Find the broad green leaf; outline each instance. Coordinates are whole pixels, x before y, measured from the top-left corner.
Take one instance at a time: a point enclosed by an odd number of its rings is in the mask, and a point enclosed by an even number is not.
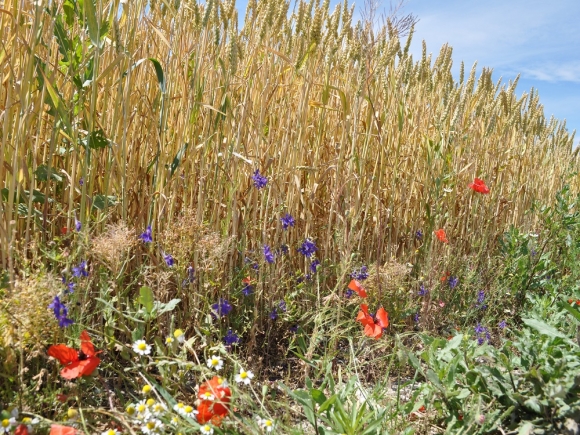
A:
[[[566,335],[565,335],[553,327],[539,320],[535,319],[522,318],[522,321],[528,326],[540,333],[547,336],[554,338],[562,338],[567,339]]]
[[[93,199],[93,207],[97,209],[102,211],[103,210],[107,207],[114,205],[117,203],[117,199],[115,196],[95,195]]]
[[[95,5],[92,0],[84,0],[84,8],[85,16],[87,21],[88,29],[89,36],[93,45],[96,47],[100,47],[99,42],[99,28],[96,14],[97,16]]]
[[[48,166],[46,165],[42,165],[38,166],[35,172],[37,182],[38,181],[42,181],[44,182],[48,180]],[[58,174],[57,170],[55,168],[51,168],[50,175],[50,179],[58,182],[62,182],[63,181],[63,177],[62,176]]]
[[[142,286],[140,289],[140,296],[139,301],[144,307],[146,312],[150,315],[153,310],[154,304],[154,298],[153,293],[151,288],[147,286]]]
[[[173,299],[166,303],[160,304],[158,311],[159,314],[162,314],[173,311],[176,307],[181,301],[181,299],[177,298],[178,299]]]
[[[334,403],[337,400],[338,396],[336,394],[332,396],[322,404],[318,410],[319,413],[322,413],[328,410]]]
[[[560,301],[559,306],[567,311],[579,322],[580,322],[580,311],[577,310],[565,302],[561,302]]]
[[[317,389],[312,389],[310,392],[313,400],[320,405],[322,405],[327,399],[323,392]]]

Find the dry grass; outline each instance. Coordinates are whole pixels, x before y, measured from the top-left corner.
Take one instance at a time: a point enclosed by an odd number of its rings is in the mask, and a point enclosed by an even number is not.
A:
[[[567,174],[578,169],[578,159],[563,123],[545,119],[537,91],[517,99],[514,84],[493,83],[491,70],[484,68],[477,79],[475,66],[455,81],[451,74],[451,47],[444,46],[434,60],[425,49],[421,59],[414,60],[408,53],[409,41],[399,41],[395,27],[386,24],[375,31],[369,23],[352,23],[352,10],[346,3],[331,11],[328,3],[301,3],[292,10],[288,3],[271,1],[249,2],[246,18],[238,30],[235,3],[212,0],[206,4],[132,1],[125,3],[98,0],[96,15],[110,26],[100,48],[92,45],[83,21],[61,22],[63,39],[78,39],[78,58],[59,52],[58,22],[28,1],[23,9],[6,0],[0,19],[1,36],[0,69],[1,156],[0,177],[4,189],[0,205],[0,253],[3,268],[13,268],[14,241],[48,240],[64,226],[73,228],[75,216],[106,231],[103,220],[126,220],[131,227],[144,228],[149,222],[157,233],[171,225],[172,218],[192,210],[217,239],[231,237],[247,249],[258,250],[264,244],[294,246],[306,236],[314,237],[327,260],[337,264],[354,252],[382,264],[393,256],[405,256],[415,251],[414,231],[422,227],[428,239],[433,228],[445,227],[456,252],[468,252],[483,239],[489,240],[507,224],[532,225],[524,213],[535,199],[551,199]],[[493,192],[482,200],[465,188],[474,176],[482,176]],[[278,217],[287,210],[297,218],[297,231],[283,233]],[[249,177],[257,168],[270,179],[266,190],[254,190]],[[103,148],[85,148],[89,134],[103,133]],[[152,62],[146,58],[158,59],[165,80],[161,88]],[[35,175],[40,167],[56,176],[50,181]],[[96,195],[114,196],[115,202],[107,204]],[[54,16],[63,13],[62,3],[56,1]],[[241,260],[233,250],[229,268]]]

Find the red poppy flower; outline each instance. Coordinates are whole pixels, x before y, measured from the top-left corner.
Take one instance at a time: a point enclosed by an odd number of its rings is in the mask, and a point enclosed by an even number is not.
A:
[[[215,375],[212,379],[206,382],[201,385],[198,393],[198,397],[201,401],[198,407],[197,421],[201,424],[211,421],[214,425],[218,426],[221,424],[221,420],[228,414],[228,408],[231,395],[231,391],[223,379]],[[211,400],[207,400],[208,395],[213,396]]]
[[[490,190],[483,180],[479,179],[480,178],[475,178],[473,183],[469,184],[468,188],[470,188],[476,192],[484,194],[489,194]]]
[[[72,427],[59,425],[51,425],[51,429],[49,435],[76,435],[77,433],[76,429]]]
[[[368,312],[368,305],[362,303],[360,307],[361,309],[357,316],[356,321],[359,321],[364,327],[364,333],[368,336],[377,339],[381,337],[383,332],[383,329],[389,326],[388,314],[383,307],[379,308],[375,316],[371,316]]]
[[[360,297],[364,298],[368,297],[366,291],[359,282],[353,279],[349,284],[348,287],[351,290],[357,293]]]
[[[244,278],[243,277],[242,282],[244,284],[248,284],[248,286],[251,282],[251,278],[252,277],[248,276]]]
[[[48,355],[57,359],[64,367],[60,373],[63,378],[70,380],[83,376],[87,376],[91,375],[100,363],[100,359],[96,355],[100,352],[96,352],[87,332],[83,331],[80,335],[81,341],[81,347],[80,351],[70,348],[63,344],[54,345],[49,347],[48,351]]]
[[[435,231],[434,232],[439,241],[440,241],[444,243],[448,243],[448,241],[445,230],[443,229],[439,229]]]
[[[28,427],[26,425],[22,424],[19,424],[15,430],[14,434],[17,435],[29,435]]]
[[[440,279],[441,282],[444,282],[448,280],[451,275],[449,271],[447,271]]]

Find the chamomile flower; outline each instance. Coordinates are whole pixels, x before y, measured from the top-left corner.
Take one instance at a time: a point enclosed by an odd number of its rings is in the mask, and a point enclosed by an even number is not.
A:
[[[183,415],[187,417],[193,418],[197,413],[198,415],[198,411],[193,408],[192,406],[188,405],[186,405],[183,410]]]
[[[149,394],[152,390],[152,388],[149,384],[145,384],[142,389],[142,393],[145,395]]]
[[[200,430],[202,434],[208,435],[212,435],[214,431],[212,427],[209,425],[205,424],[205,425],[200,426]]]
[[[211,401],[215,400],[215,396],[210,392],[212,391],[206,391],[200,395],[201,400],[207,401]]]
[[[179,414],[181,414],[182,416],[185,406],[182,402],[180,402],[175,405],[174,404],[173,410]]]
[[[176,329],[173,334],[173,335],[175,338],[179,343],[183,343],[185,340],[185,336],[183,330],[180,329]]]
[[[168,345],[172,344],[174,341],[174,339],[175,338],[167,336],[169,337],[166,337],[165,343]]]
[[[8,433],[11,431],[12,425],[12,420],[14,419],[10,418],[12,419],[3,419],[0,423],[0,429],[1,429],[3,433]]]
[[[102,432],[101,435],[120,435],[120,432],[115,429],[109,429],[109,430]]]
[[[131,404],[126,407],[125,411],[129,416],[133,416],[137,411],[136,406],[132,404]],[[144,409],[146,409],[145,407]]]
[[[254,376],[254,374],[250,371],[246,371],[242,368],[240,368],[240,372],[235,377],[236,382],[241,383],[248,385],[250,384],[251,380]]]
[[[149,407],[147,403],[147,401],[143,400],[138,403],[137,404],[134,408],[137,414],[137,418],[141,419],[145,419],[149,418],[150,414]]]
[[[272,431],[274,427],[274,423],[273,420],[269,419],[263,419],[259,417],[257,417],[258,422],[259,426],[267,432],[271,432]]]
[[[170,425],[171,424],[175,426],[179,425],[180,422],[179,417],[175,416],[173,416],[170,421]]]
[[[146,403],[148,407],[152,407],[156,403],[154,399],[152,398],[148,398],[150,399],[147,399]]]
[[[163,424],[160,420],[156,419],[149,419],[151,420],[146,421],[142,427],[141,425],[141,431],[145,434],[154,434],[163,428]]]
[[[77,410],[73,408],[69,408],[67,411],[67,416],[69,421],[73,421],[77,419],[78,417],[78,410]]]
[[[151,410],[152,414],[156,416],[160,416],[162,414],[167,411],[167,407],[162,403],[161,402],[157,402],[151,406]]]
[[[223,366],[223,361],[220,357],[216,355],[212,355],[212,357],[211,358],[207,360],[207,366],[216,370],[217,371],[221,370]]]
[[[132,347],[134,352],[140,355],[146,355],[150,354],[151,350],[151,346],[147,344],[144,340],[137,340],[133,345]]]
[[[23,417],[21,421],[23,423],[22,424],[26,425],[28,432],[31,433],[33,432],[33,425],[35,425],[39,423],[40,422],[39,418],[35,418],[33,419],[29,417]]]

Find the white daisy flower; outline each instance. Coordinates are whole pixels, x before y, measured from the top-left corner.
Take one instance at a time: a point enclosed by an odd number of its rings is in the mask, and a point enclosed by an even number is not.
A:
[[[29,433],[32,433],[33,431],[33,425],[35,425],[39,423],[40,422],[39,418],[35,418],[33,419],[29,417],[23,417],[22,420],[22,424],[26,425]]]
[[[221,370],[223,366],[223,361],[220,357],[216,355],[212,355],[212,357],[211,358],[207,360],[207,366],[216,370],[217,371]]]
[[[183,415],[183,409],[184,411],[185,405],[182,403],[180,402],[175,405],[174,404],[173,410],[179,414]]]
[[[211,401],[215,400],[215,396],[209,391],[207,391],[201,395],[201,399],[207,401]]]
[[[136,406],[134,408],[137,414],[136,418],[143,420],[147,420],[150,416],[151,414],[146,400],[141,400],[143,401],[138,402]]]
[[[167,336],[169,337],[166,337],[165,343],[168,345],[173,343],[175,338]]]
[[[254,375],[251,371],[246,371],[242,368],[240,368],[240,372],[235,377],[236,382],[241,383],[243,382],[244,384],[249,385]]]
[[[100,434],[102,435],[118,435],[121,433],[115,429],[111,429],[106,431],[105,431]]]
[[[274,427],[274,423],[273,420],[267,419],[263,419],[259,417],[258,418],[258,422],[259,426],[267,432],[271,432],[272,431]]]
[[[157,419],[153,419],[146,421],[142,427],[141,426],[141,431],[145,434],[155,434],[155,433],[163,428],[163,425],[161,421]]]
[[[167,411],[167,407],[162,403],[161,402],[157,402],[151,406],[151,413],[156,416],[158,416],[162,414]]]
[[[204,425],[200,426],[200,430],[202,434],[208,435],[212,435],[214,431],[212,427],[211,426],[206,424],[207,425]]]
[[[192,418],[199,412],[192,407],[193,406],[187,405],[184,407],[183,414],[184,416]]]
[[[133,345],[132,347],[134,352],[140,355],[146,355],[150,354],[151,350],[151,346],[147,344],[144,340],[137,340]]]
[[[145,395],[149,394],[152,390],[152,388],[149,384],[145,384],[142,389],[142,393]]]
[[[12,422],[13,418],[9,419],[4,419],[0,421],[0,430],[4,433],[9,433],[11,430],[12,426]]]
[[[184,343],[185,339],[185,336],[183,330],[179,329],[176,329],[173,334],[173,335],[178,342],[180,343]]]

